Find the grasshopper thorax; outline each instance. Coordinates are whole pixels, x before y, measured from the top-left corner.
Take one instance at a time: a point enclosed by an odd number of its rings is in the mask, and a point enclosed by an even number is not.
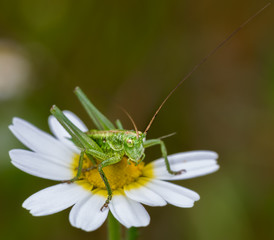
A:
[[[143,145],[145,140],[146,134],[139,131],[137,132],[133,130],[90,130],[86,134],[94,140],[106,153],[111,155],[116,154],[116,156],[124,157],[128,158],[128,161],[131,161],[137,164],[143,160],[145,155],[144,154],[144,147]]]

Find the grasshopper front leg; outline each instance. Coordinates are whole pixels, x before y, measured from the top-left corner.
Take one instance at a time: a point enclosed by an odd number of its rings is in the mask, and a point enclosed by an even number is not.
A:
[[[171,174],[174,175],[178,175],[185,172],[187,171],[184,169],[177,171],[175,171],[171,170],[169,161],[168,160],[167,155],[167,151],[165,145],[163,141],[159,139],[152,139],[150,140],[146,140],[144,143],[144,148],[146,148],[157,145],[160,145],[163,158],[164,158],[167,171]]]
[[[79,180],[80,174],[81,176],[83,162],[84,154],[88,154],[94,156],[95,158],[103,160],[98,166],[98,170],[103,181],[105,185],[107,190],[108,196],[105,202],[101,208],[100,210],[102,211],[106,208],[107,208],[112,198],[112,191],[110,185],[106,176],[103,170],[102,171],[103,167],[105,167],[114,164],[122,160],[121,159],[121,158],[117,156],[109,158],[105,154],[92,149],[82,149],[79,160],[79,164],[77,174],[73,179],[69,180],[69,183]]]
[[[98,165],[98,170],[103,181],[106,187],[108,194],[108,196],[105,202],[101,208],[100,210],[102,211],[106,208],[107,208],[112,198],[112,191],[110,185],[106,176],[102,168],[116,163],[122,160],[118,157],[113,157],[105,160]],[[76,176],[72,179],[68,181],[65,182],[70,183],[71,183],[78,180],[82,172],[82,168],[84,156],[84,154],[89,154],[98,158],[102,159],[107,157],[103,154],[91,149],[86,149],[88,150],[83,149],[81,152],[79,159],[79,163],[77,172]]]
[[[103,180],[107,190],[108,194],[108,195],[107,199],[104,204],[101,208],[100,210],[102,211],[106,208],[107,208],[109,203],[112,198],[112,191],[108,181],[106,177],[104,172],[103,172],[102,168],[116,163],[120,161],[121,161],[121,159],[117,157],[113,157],[101,162],[98,166],[98,170],[102,179]]]

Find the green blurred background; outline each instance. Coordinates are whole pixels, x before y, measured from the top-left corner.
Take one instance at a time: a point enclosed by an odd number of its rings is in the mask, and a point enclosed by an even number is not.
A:
[[[23,118],[48,132],[47,119],[51,105],[56,104],[63,109],[69,109],[81,117],[91,129],[92,124],[72,92],[75,86],[79,86],[85,91],[96,106],[112,120],[120,118],[126,127],[131,128],[130,122],[117,106],[122,106],[128,110],[141,130],[145,128],[157,107],[172,88],[195,64],[240,24],[264,5],[266,1],[242,0],[219,1],[215,0],[199,1],[184,0],[122,1],[88,1],[58,0],[54,1],[20,0],[9,1],[0,0],[0,181],[1,187],[0,210],[0,239],[68,239],[106,239],[106,225],[94,232],[86,233],[70,226],[68,219],[69,210],[46,217],[33,217],[20,205],[27,197],[41,189],[54,184],[54,182],[34,177],[22,172],[11,165],[8,152],[12,148],[24,148],[7,129],[14,115]],[[160,208],[146,207],[151,216],[151,225],[141,229],[141,239],[234,239],[274,239],[274,147],[273,143],[274,123],[274,56],[273,5],[244,29],[220,50],[189,79],[182,86],[169,100],[158,116],[147,137],[154,138],[176,131],[176,135],[165,140],[169,153],[191,150],[206,149],[218,151],[221,170],[211,175],[184,181],[178,183],[199,192],[201,199],[192,209],[182,209],[171,206]],[[160,150],[156,147],[147,151],[146,162],[160,157]]]

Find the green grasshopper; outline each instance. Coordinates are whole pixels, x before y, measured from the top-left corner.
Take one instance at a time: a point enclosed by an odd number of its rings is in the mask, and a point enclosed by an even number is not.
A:
[[[112,191],[107,178],[104,173],[103,168],[110,165],[120,162],[125,156],[128,160],[128,163],[134,163],[137,165],[144,160],[145,156],[144,152],[145,148],[151,147],[156,145],[160,145],[162,155],[165,161],[166,168],[169,173],[175,175],[185,173],[184,169],[177,171],[173,171],[170,166],[167,156],[167,151],[164,142],[160,139],[156,139],[146,140],[146,136],[149,129],[155,118],[165,103],[180,85],[188,78],[203,64],[219,49],[254,18],[270,5],[268,2],[265,6],[237,28],[225,39],[196,65],[193,68],[171,91],[160,105],[143,133],[138,130],[134,122],[127,112],[127,114],[134,125],[135,130],[125,130],[119,120],[116,121],[116,126],[101,113],[90,101],[78,86],[75,90],[75,93],[98,129],[99,130],[92,130],[85,133],[76,127],[62,112],[58,107],[54,106],[51,108],[51,112],[70,135],[71,139],[78,148],[81,149],[77,173],[75,177],[68,182],[78,181],[82,171],[83,162],[85,154],[94,166],[91,168],[97,168],[104,183],[107,190],[108,196],[104,204],[101,209],[107,208],[112,196]]]
[[[160,139],[156,139],[146,140],[146,136],[154,118],[152,120],[144,132],[138,131],[138,130],[133,120],[127,112],[126,113],[134,125],[135,130],[125,130],[119,120],[116,121],[116,126],[101,113],[91,102],[79,87],[76,87],[75,93],[98,129],[99,130],[91,130],[85,133],[76,127],[62,112],[58,107],[54,106],[51,108],[51,112],[70,135],[72,139],[71,139],[77,147],[81,149],[81,155],[80,153],[78,168],[76,176],[68,182],[78,181],[82,171],[83,160],[85,154],[92,162],[93,168],[97,168],[108,192],[108,196],[105,203],[102,207],[101,210],[107,207],[112,197],[112,191],[107,178],[104,173],[103,168],[110,165],[120,162],[125,156],[128,160],[128,164],[133,163],[137,165],[144,160],[145,156],[144,149],[150,147],[160,145],[163,158],[165,159],[166,168],[169,173],[175,175],[185,172],[184,168],[180,171],[172,171],[167,156],[167,151],[164,142]],[[96,164],[98,160],[100,163]]]

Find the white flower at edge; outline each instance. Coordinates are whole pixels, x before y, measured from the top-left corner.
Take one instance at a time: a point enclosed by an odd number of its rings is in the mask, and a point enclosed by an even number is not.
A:
[[[196,177],[215,172],[219,167],[216,160],[218,156],[217,153],[210,151],[189,151],[191,152],[179,153],[168,156],[171,165],[171,169],[176,170],[186,169],[186,173],[174,176],[169,174],[166,169],[164,161],[162,158],[146,165],[141,168],[141,175],[135,179],[135,181],[118,188],[113,191],[113,196],[108,209],[101,211],[100,210],[106,199],[107,193],[105,189],[93,185],[85,182],[83,185],[80,180],[70,184],[66,183],[60,183],[42,190],[34,194],[24,201],[23,207],[29,210],[32,215],[37,216],[42,216],[56,213],[72,206],[69,217],[70,223],[75,227],[80,228],[86,231],[92,231],[100,227],[105,222],[109,209],[116,219],[127,228],[134,226],[135,227],[147,226],[150,221],[150,216],[142,205],[145,204],[151,206],[163,206],[168,203],[180,207],[192,207],[195,201],[199,200],[199,196],[196,192],[174,184],[161,180],[178,180]],[[12,164],[21,170],[38,177],[59,181],[64,181],[72,179],[75,175],[75,156],[79,156],[79,151],[69,139],[69,135],[57,121],[53,116],[49,116],[49,126],[55,137],[54,137],[23,120],[18,118],[13,118],[13,124],[9,126],[13,134],[27,147],[32,150],[13,149],[9,152],[12,162]],[[77,126],[84,132],[88,130],[87,128],[79,118],[69,111],[64,111],[65,115]]]

